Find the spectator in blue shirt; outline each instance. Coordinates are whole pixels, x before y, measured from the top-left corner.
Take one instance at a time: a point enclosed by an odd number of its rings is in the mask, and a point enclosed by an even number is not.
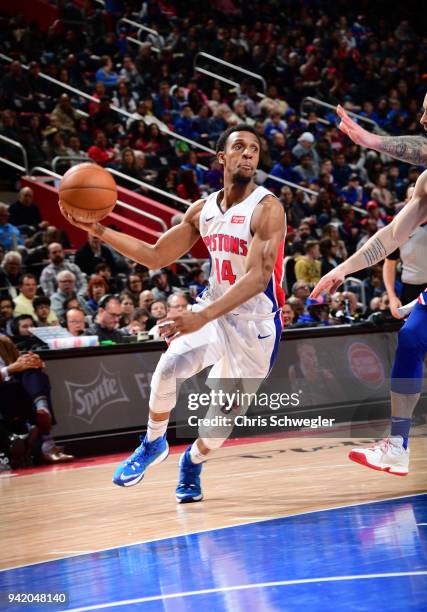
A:
[[[6,204],[0,203],[0,245],[2,245],[6,251],[9,250],[14,250],[19,244],[20,246],[24,245],[24,241],[22,236],[18,228],[8,222],[9,218],[8,206]]]
[[[193,113],[190,106],[186,104],[182,109],[179,117],[175,121],[174,125],[176,132],[187,138],[194,140],[198,137],[198,133],[193,129],[193,119],[194,121]]]
[[[334,182],[339,186],[337,187],[343,188],[347,184],[350,177],[352,173],[350,166],[346,162],[345,157],[343,153],[339,153],[336,157],[334,164],[333,171]]]
[[[176,98],[170,95],[170,87],[167,81],[162,81],[159,86],[159,92],[154,98],[153,109],[154,113],[157,117],[161,119],[165,112],[170,112],[173,117],[177,115],[180,110],[180,106]]]
[[[197,163],[197,154],[193,151],[189,151],[184,158],[184,163],[179,168],[184,170],[188,169],[193,170],[196,174],[197,182],[199,186],[205,184],[205,172],[201,165]]]
[[[95,78],[96,82],[103,82],[106,87],[111,88],[116,86],[119,79],[118,74],[113,71],[113,64],[111,58],[108,56],[103,56],[101,60],[101,67],[96,71]]]
[[[348,184],[341,190],[341,193],[345,199],[347,203],[361,207],[367,201],[367,197],[364,192],[363,188],[360,184],[359,176],[355,172],[349,176]]]
[[[277,177],[294,183],[299,184],[301,180],[301,176],[296,172],[292,166],[292,156],[290,152],[285,149],[282,153],[280,162],[275,164],[271,170],[270,174]],[[278,190],[280,186],[276,181],[272,181],[270,180],[268,184],[268,188]]]

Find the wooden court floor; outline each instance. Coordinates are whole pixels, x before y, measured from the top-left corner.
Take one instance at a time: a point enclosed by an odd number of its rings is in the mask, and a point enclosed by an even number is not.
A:
[[[231,445],[222,449],[203,467],[202,480],[205,499],[202,503],[182,505],[176,504],[174,494],[176,484],[179,452],[175,449],[164,463],[148,471],[144,480],[134,487],[122,488],[113,485],[111,479],[117,461],[69,466],[65,468],[0,478],[0,530],[1,536],[0,569],[56,559],[113,547],[310,511],[384,499],[427,491],[427,425],[415,428],[411,443],[411,470],[407,477],[398,477],[371,470],[350,462],[347,458],[348,450],[359,443],[357,439],[298,437]]]

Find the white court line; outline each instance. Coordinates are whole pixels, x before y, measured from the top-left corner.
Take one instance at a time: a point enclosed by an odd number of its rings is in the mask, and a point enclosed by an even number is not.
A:
[[[113,550],[117,550],[121,548],[135,546],[177,538],[190,536],[199,534],[248,525],[255,524],[266,520],[263,518],[257,521],[248,521],[236,524],[219,526],[217,527],[165,536],[160,538],[153,538],[146,540],[142,540],[134,543],[91,550],[84,554],[93,554]],[[367,505],[377,503],[382,503],[386,501],[393,501],[412,497],[416,497],[427,494],[427,491],[419,493],[415,493],[381,499],[334,506],[308,511],[284,515],[275,517],[274,520],[278,520],[317,513]],[[47,561],[46,560],[28,564],[21,564],[16,566],[0,569],[0,573],[20,568],[31,567],[45,563],[53,563],[60,560],[72,558],[79,555],[68,555]]]
[[[362,580],[384,578],[403,577],[427,575],[427,570],[426,571],[400,572],[373,574],[323,577],[291,580],[273,581],[269,582],[204,589],[147,597],[143,597],[76,608],[68,609],[67,612],[82,612],[101,609],[111,608],[124,605],[130,605],[138,603],[143,603],[155,601],[161,601],[178,598],[217,593],[237,591],[260,588],[284,586],[315,583]]]

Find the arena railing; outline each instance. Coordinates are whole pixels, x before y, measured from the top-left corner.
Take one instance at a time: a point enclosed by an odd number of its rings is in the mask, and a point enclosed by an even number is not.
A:
[[[265,98],[265,92],[267,88],[265,78],[258,74],[226,61],[202,51],[197,53],[194,60],[194,70],[236,86],[239,86],[239,84],[226,78],[199,65],[198,64],[199,58],[205,58],[211,61],[231,69],[253,79],[261,82],[263,92],[257,92],[257,96],[261,98]]]
[[[305,106],[319,106],[327,109],[336,112],[336,106],[333,105],[313,97],[308,96],[303,99],[300,105],[300,116],[306,117],[309,111],[305,110]],[[380,127],[377,122],[371,119],[358,114],[347,110],[348,115],[359,121],[365,122],[371,126],[377,134],[387,135],[387,132]],[[332,125],[335,124],[331,121],[326,121]],[[325,121],[323,118],[323,122]]]
[[[138,31],[138,36],[140,36],[142,32],[146,32],[149,34],[158,35],[157,31],[127,18],[122,18],[117,21],[116,28],[116,32],[119,33],[121,24],[126,23],[124,24],[129,24]],[[139,45],[144,45],[146,41],[141,41],[140,39],[136,39],[130,36],[126,36],[127,39]],[[150,43],[151,49],[157,53],[161,53],[161,50]]]
[[[27,173],[29,169],[28,162],[27,152],[26,151],[22,144],[5,136],[0,134],[0,140],[6,142],[10,145],[15,147],[19,149],[22,155],[25,168],[24,168]]]

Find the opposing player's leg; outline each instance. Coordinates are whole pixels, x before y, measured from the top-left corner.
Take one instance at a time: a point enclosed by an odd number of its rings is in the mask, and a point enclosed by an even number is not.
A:
[[[408,441],[412,415],[420,396],[424,358],[427,350],[427,306],[417,303],[399,333],[397,349],[391,375],[391,401],[392,411],[390,433],[389,438],[380,441],[369,448],[355,448],[348,454],[351,460],[376,470],[384,471],[393,474],[402,476],[407,475],[409,468],[409,456]]]
[[[141,443],[130,457],[120,464],[114,473],[113,482],[120,486],[132,486],[141,481],[148,467],[159,463],[167,458],[169,451],[166,435],[170,414],[176,404],[177,392],[177,380],[184,381],[220,359],[222,355],[223,345],[221,341],[221,333],[215,321],[208,324],[197,332],[180,337],[173,340],[167,351],[161,357],[151,380],[150,406],[146,437],[141,438]]]

